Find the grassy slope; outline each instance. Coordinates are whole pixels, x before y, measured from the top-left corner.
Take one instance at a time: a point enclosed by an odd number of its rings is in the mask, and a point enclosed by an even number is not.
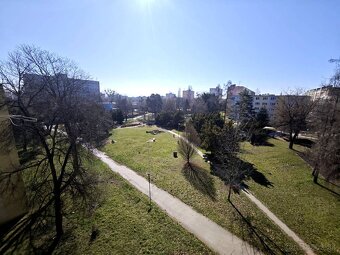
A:
[[[101,189],[105,194],[105,198],[99,207],[92,216],[86,216],[74,214],[68,219],[67,229],[73,228],[70,237],[61,245],[57,251],[58,254],[64,254],[68,253],[77,254],[211,254],[212,252],[203,244],[165,214],[164,212],[154,205],[152,210],[148,212],[149,207],[147,197],[136,190],[124,180],[120,177],[112,172],[107,166],[98,160],[95,160],[91,168],[99,173],[105,181],[101,184]],[[98,236],[91,244],[89,241],[93,225],[100,231]]]
[[[227,202],[226,195],[226,189],[224,185],[218,178],[214,177],[209,174],[209,166],[197,156],[194,162],[204,168],[202,177],[208,180],[211,178],[210,182],[212,186],[208,186],[209,192],[204,192],[200,191],[192,185],[193,181],[189,182],[190,176],[185,177],[182,170],[183,162],[181,159],[172,157],[172,151],[176,149],[176,139],[169,134],[165,133],[157,135],[146,134],[145,130],[150,130],[150,128],[135,128],[133,129],[121,129],[115,130],[113,136],[117,143],[106,145],[104,149],[108,155],[117,161],[130,167],[145,177],[150,171],[152,180],[157,186],[166,190],[183,201],[222,226],[234,233],[261,248],[261,246],[255,237],[248,234],[248,229],[240,223],[240,218],[231,205]],[[298,254],[302,252],[295,244],[263,215],[243,194],[233,196],[232,200],[242,213],[256,228],[264,233],[282,249],[288,253]],[[157,138],[155,143],[147,143],[147,141],[153,137]],[[214,199],[210,198],[214,195],[214,189],[215,191]]]
[[[273,183],[273,187],[269,189],[256,184],[252,181],[249,182],[250,190],[280,218],[304,240],[308,243],[320,254],[340,254],[340,228],[339,213],[340,209],[339,196],[334,195],[325,189],[317,185],[312,182],[311,169],[293,150],[289,150],[286,142],[274,139],[268,141],[273,144],[273,147],[267,146],[253,147],[249,143],[245,143],[243,157],[251,163]],[[298,145],[296,149],[300,149]]]

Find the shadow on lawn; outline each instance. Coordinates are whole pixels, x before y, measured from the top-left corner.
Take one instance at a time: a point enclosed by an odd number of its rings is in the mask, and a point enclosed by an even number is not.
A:
[[[188,182],[195,188],[203,194],[209,196],[212,200],[216,200],[216,190],[214,185],[214,181],[211,175],[204,169],[194,164],[190,163],[185,163],[182,169],[182,173]]]
[[[262,246],[264,251],[269,254],[285,254],[290,253],[281,249],[273,240],[260,230],[255,227],[251,222],[251,219],[243,215],[239,209],[231,202],[233,201],[229,201],[229,202],[234,209],[236,213],[235,216],[235,221],[239,221],[242,231],[242,239],[246,239],[247,236],[254,240],[255,242],[259,242],[261,246]],[[253,252],[249,252],[249,254],[254,253],[252,254],[257,254],[254,250]],[[239,216],[241,217],[236,217]]]
[[[325,189],[330,192],[334,195],[335,195],[339,198],[340,198],[340,194],[336,191],[335,191],[330,188],[323,185],[318,182],[317,184],[316,182],[317,185],[324,189]]]
[[[273,187],[273,183],[267,179],[267,177],[262,173],[258,171],[256,170],[258,169],[253,168],[253,170],[251,174],[250,173],[250,178],[255,182],[259,184],[268,188],[271,187]]]

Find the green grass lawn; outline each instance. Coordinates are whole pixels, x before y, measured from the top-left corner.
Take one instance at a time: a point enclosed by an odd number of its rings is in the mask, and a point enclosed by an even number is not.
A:
[[[76,213],[69,216],[66,222],[67,237],[59,247],[55,254],[213,254],[204,244],[174,221],[155,205],[148,213],[149,205],[147,197],[139,192],[120,177],[112,172],[106,165],[98,160],[95,160],[90,166],[90,168],[100,174],[103,181],[100,185],[103,195],[104,200],[100,202],[100,205],[91,216]],[[99,234],[96,239],[90,242],[90,237],[93,225],[97,229]]]
[[[197,156],[194,161],[197,166],[196,172],[191,172],[187,169],[183,169],[183,161],[179,158],[173,158],[172,153],[177,148],[177,139],[170,134],[166,133],[155,135],[147,134],[146,131],[154,128],[142,127],[144,128],[122,129],[114,130],[112,139],[118,142],[114,144],[108,144],[102,149],[111,157],[115,160],[130,167],[142,175],[146,177],[147,173],[151,173],[152,182],[161,188],[167,191],[195,209],[227,229],[261,249],[264,249],[258,238],[254,236],[243,222],[240,216],[227,200],[227,191],[225,185],[216,177],[209,174],[209,165]],[[280,250],[286,253],[295,254],[301,254],[303,253],[298,246],[277,227],[253,204],[248,199],[244,194],[239,195],[235,194],[232,198],[233,203],[240,211],[246,219],[248,219],[273,250],[278,254]],[[157,142],[151,143],[146,142],[155,136]]]
[[[257,170],[265,175],[268,180],[272,183],[273,187],[267,188],[257,184],[253,181],[248,182],[251,191],[271,210],[316,251],[318,254],[340,254],[340,209],[339,196],[312,182],[311,170],[309,166],[298,156],[294,150],[289,150],[287,142],[270,138],[269,142],[274,146],[252,146],[248,143],[244,143],[242,157],[254,165]],[[298,150],[303,149],[299,146],[293,146]],[[320,184],[327,185],[320,179]]]

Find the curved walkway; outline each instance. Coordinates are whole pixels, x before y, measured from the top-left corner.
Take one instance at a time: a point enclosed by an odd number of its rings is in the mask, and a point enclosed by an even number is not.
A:
[[[244,192],[247,197],[264,213],[278,226],[290,237],[304,250],[305,254],[311,255],[315,255],[315,254],[310,246],[306,243],[293,231],[284,223],[273,213],[259,200],[246,189],[245,188]],[[163,130],[168,132],[182,139],[184,139],[183,137],[178,134],[174,132],[169,130],[163,129]],[[196,149],[197,153],[204,159],[203,154],[204,155],[197,147]]]
[[[203,215],[197,212],[192,208],[167,192],[159,188],[153,184],[151,184],[151,199],[170,216],[177,221],[187,230],[192,233],[212,250],[219,254],[232,254],[236,255],[241,254],[261,254],[257,250],[244,241],[243,241]],[[111,168],[111,170],[119,174],[145,195],[149,195],[149,182],[144,178],[126,166],[120,165],[107,156],[105,153],[95,149],[93,153]]]

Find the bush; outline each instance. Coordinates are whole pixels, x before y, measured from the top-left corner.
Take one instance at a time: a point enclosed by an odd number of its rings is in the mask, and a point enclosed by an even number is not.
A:
[[[156,115],[155,122],[156,125],[166,128],[171,129],[177,129],[180,124],[181,126],[184,122],[184,114],[182,111],[170,112],[164,112],[164,111]]]
[[[122,124],[124,120],[124,116],[121,110],[119,109],[115,109],[117,110],[113,110],[112,113],[112,120],[118,124],[120,125]]]

